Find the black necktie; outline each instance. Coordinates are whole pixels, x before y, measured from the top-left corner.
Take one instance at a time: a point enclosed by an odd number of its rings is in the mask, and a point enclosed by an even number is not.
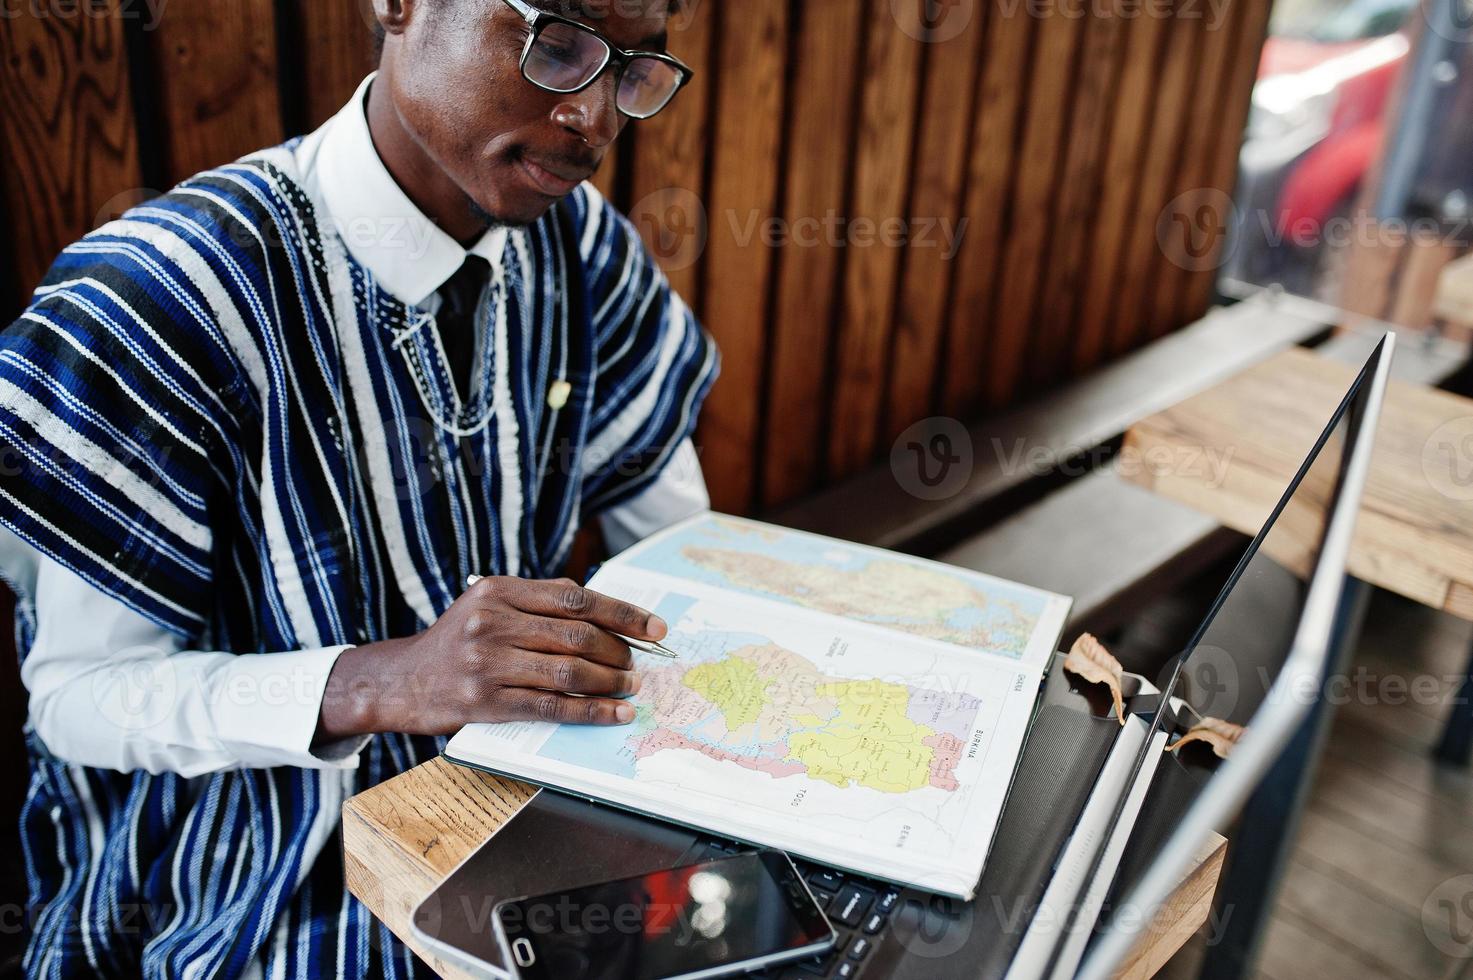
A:
[[[442,346],[446,353],[449,369],[462,402],[468,401],[476,338],[475,327],[476,313],[490,274],[490,266],[486,260],[476,255],[468,255],[459,270],[440,287],[441,306],[436,316],[436,323]]]

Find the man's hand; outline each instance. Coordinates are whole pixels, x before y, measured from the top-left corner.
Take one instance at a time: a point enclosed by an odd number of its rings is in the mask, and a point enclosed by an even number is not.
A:
[[[641,640],[660,640],[668,630],[662,620],[644,609],[580,587],[570,580],[540,581],[495,576],[481,580],[464,592],[432,626],[417,636],[351,648],[340,656],[330,677],[319,720],[318,738],[323,741],[370,733],[452,734],[467,723],[537,720],[602,725],[628,724],[634,717],[633,707],[620,699],[640,690],[628,645],[614,633]]]

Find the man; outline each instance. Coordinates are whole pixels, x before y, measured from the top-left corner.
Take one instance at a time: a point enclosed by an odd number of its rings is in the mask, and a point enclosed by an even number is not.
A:
[[[17,464],[0,476],[0,569],[18,593],[22,672],[31,696],[31,789],[22,817],[34,934],[25,965],[31,976],[412,976],[416,960],[345,891],[336,830],[344,798],[436,755],[446,736],[468,722],[534,719],[627,724],[639,684],[624,637],[660,639],[666,627],[647,612],[558,580],[581,520],[598,515],[614,548],[709,505],[689,435],[716,370],[716,351],[622,220],[586,183],[627,121],[664,109],[688,73],[664,54],[670,0],[584,0],[558,16],[546,0],[374,0],[384,39],[380,68],[334,120],[312,135],[194,178],[67,248],[0,345],[0,434]]]

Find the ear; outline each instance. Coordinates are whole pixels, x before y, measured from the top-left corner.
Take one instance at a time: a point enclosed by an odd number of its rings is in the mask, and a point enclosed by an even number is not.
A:
[[[387,35],[402,34],[414,15],[417,0],[372,0],[374,16]]]

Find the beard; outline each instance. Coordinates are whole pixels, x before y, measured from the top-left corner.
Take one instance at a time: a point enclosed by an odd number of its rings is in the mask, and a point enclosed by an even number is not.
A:
[[[532,223],[524,221],[519,221],[494,214],[484,208],[472,198],[467,197],[467,210],[470,216],[483,226],[483,233],[499,228],[518,228],[527,227]]]

